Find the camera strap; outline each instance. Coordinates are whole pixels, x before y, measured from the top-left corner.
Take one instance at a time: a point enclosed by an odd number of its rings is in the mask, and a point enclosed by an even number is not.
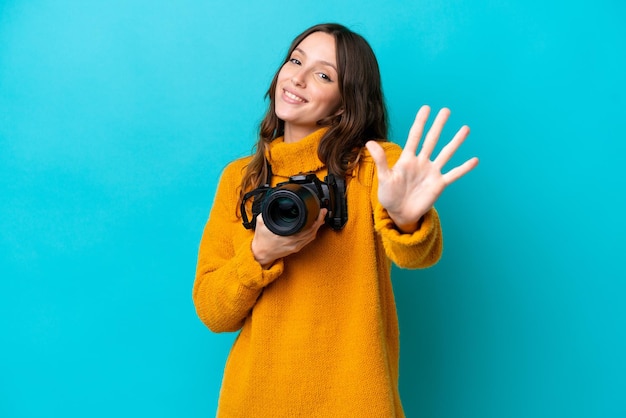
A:
[[[267,174],[264,185],[254,190],[248,192],[244,194],[240,207],[240,214],[241,212],[243,226],[247,229],[255,229],[256,218],[252,217],[251,219],[248,218],[248,214],[246,210],[246,203],[248,199],[253,198],[252,203],[254,213],[254,208],[259,206],[261,200],[265,194],[271,187],[271,182],[273,175],[271,166],[266,157],[265,160],[265,165]]]
[[[336,199],[334,207],[331,208],[333,212],[330,221],[330,226],[335,230],[341,230],[346,224],[348,215],[347,206],[347,198],[346,181],[344,177],[336,176],[332,173],[329,173],[326,177],[326,181],[330,187],[334,188],[339,196],[339,199]]]
[[[267,174],[265,183],[264,187],[271,187],[271,182],[273,175],[271,164],[269,162],[267,158],[265,158],[265,162],[266,170]]]

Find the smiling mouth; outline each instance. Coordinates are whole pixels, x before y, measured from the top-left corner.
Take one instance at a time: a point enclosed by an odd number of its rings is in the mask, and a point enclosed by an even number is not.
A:
[[[308,101],[303,98],[294,94],[287,90],[283,90],[285,96],[290,99],[301,103],[305,103]]]

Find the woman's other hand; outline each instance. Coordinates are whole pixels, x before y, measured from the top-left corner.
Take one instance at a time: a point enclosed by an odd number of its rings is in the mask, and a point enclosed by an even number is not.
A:
[[[441,134],[443,128],[450,114],[450,110],[446,108],[440,110],[424,139],[420,152],[416,154],[430,111],[429,106],[423,106],[418,112],[401,155],[393,168],[389,168],[384,150],[376,141],[369,141],[366,146],[372,156],[377,167],[379,184],[378,189],[378,199],[398,228],[405,233],[413,233],[417,228],[421,218],[434,204],[446,187],[466,174],[478,165],[478,159],[474,157],[443,174],[442,170],[469,134],[469,127],[463,126],[459,129],[450,142],[446,144],[432,161],[431,156]]]

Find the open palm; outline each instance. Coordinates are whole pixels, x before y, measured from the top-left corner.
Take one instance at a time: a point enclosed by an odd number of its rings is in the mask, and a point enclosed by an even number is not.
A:
[[[409,133],[407,141],[399,159],[393,167],[389,168],[384,150],[376,141],[369,141],[366,145],[377,167],[379,184],[378,191],[378,199],[398,228],[406,232],[414,231],[421,217],[432,207],[446,187],[472,170],[478,163],[478,158],[472,158],[444,173],[442,171],[445,165],[451,158],[470,133],[466,125],[459,129],[450,142],[446,144],[435,158],[431,160],[432,154],[440,137],[443,128],[450,114],[449,109],[444,108],[439,111],[431,127],[425,136],[419,154],[417,150],[430,112],[429,106],[423,106],[418,112]]]

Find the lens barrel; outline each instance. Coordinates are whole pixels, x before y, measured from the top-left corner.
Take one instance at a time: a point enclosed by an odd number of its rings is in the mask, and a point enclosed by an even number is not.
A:
[[[299,184],[289,183],[276,188],[264,198],[262,213],[263,219],[266,226],[270,231],[277,235],[286,236],[295,234],[303,229],[312,225],[319,214],[321,207],[320,200],[316,194],[306,186]]]

